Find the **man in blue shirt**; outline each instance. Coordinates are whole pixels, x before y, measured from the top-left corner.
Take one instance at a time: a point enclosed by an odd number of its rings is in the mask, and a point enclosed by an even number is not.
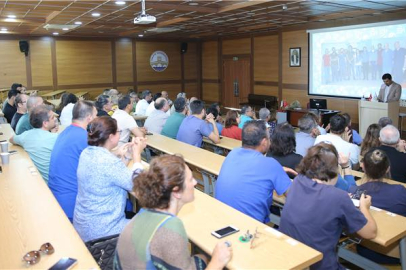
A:
[[[220,142],[219,132],[216,124],[214,116],[212,114],[208,114],[204,120],[202,120],[206,114],[204,107],[204,102],[200,100],[196,100],[190,103],[190,110],[192,115],[185,118],[179,128],[176,139],[179,141],[199,147],[202,145],[203,136],[207,137],[216,144]],[[210,130],[208,123],[213,126],[213,131]]]
[[[254,119],[256,119],[255,114],[251,107],[248,105],[244,105],[241,109],[241,113],[240,122],[238,126],[239,128],[243,129],[245,123]]]
[[[73,115],[72,124],[65,129],[59,136],[52,151],[49,172],[49,182],[48,184],[55,197],[67,216],[72,222],[77,193],[77,170],[80,154],[88,146],[87,139],[87,125],[97,116],[97,110],[91,101],[78,101],[73,108]]]
[[[245,124],[242,133],[242,147],[236,148],[229,153],[222,165],[216,185],[215,196],[217,199],[238,210],[262,222],[266,223],[270,221],[269,217],[272,201],[273,191],[276,191],[278,195],[284,194],[291,185],[291,181],[281,165],[274,159],[263,155],[268,151],[270,144],[269,135],[264,121],[250,121]]]

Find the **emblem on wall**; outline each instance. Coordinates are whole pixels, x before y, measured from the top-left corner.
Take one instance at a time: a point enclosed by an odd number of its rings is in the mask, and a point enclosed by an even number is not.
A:
[[[165,52],[161,51],[156,51],[151,55],[150,60],[150,65],[154,71],[155,70],[157,72],[162,72],[168,67],[169,63],[169,59]]]

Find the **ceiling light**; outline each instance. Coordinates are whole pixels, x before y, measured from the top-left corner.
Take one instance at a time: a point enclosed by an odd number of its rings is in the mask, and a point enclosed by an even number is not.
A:
[[[127,3],[124,1],[116,1],[115,4],[118,5],[124,5]]]
[[[144,35],[143,34],[139,34],[138,37],[143,37]]]
[[[78,25],[82,25],[82,22],[78,21],[77,20],[74,24]]]
[[[195,2],[192,2],[188,4],[191,6],[198,6],[199,4]]]
[[[2,29],[1,27],[1,31],[7,31],[8,29],[3,27]]]
[[[62,30],[67,31],[70,29],[68,28],[62,28]]]
[[[9,15],[6,17],[14,19],[16,18],[16,15]]]
[[[98,13],[92,13],[91,15],[94,17],[98,17],[102,14]]]
[[[54,33],[52,34],[56,36],[60,34],[57,32],[52,32]]]
[[[287,10],[288,8],[288,6],[284,4],[282,7],[283,10]]]
[[[16,19],[12,18],[7,18],[3,21],[8,22],[17,22]]]

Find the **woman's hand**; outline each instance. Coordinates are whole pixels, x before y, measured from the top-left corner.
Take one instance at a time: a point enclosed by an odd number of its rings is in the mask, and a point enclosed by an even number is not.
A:
[[[339,165],[343,168],[343,167],[347,167],[351,165],[350,162],[350,153],[347,154],[349,155],[342,154],[344,153],[339,153],[339,156],[338,161]]]
[[[211,261],[210,262],[207,268],[208,269],[223,269],[231,259],[232,257],[232,248],[230,243],[226,242],[218,242],[213,252]]]

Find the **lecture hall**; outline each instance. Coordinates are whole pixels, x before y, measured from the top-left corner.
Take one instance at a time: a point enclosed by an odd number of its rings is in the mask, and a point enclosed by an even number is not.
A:
[[[406,270],[406,133],[403,128],[406,109],[406,48],[406,1],[384,0],[143,0],[0,0],[0,269],[100,269],[104,270],[151,269],[374,269]]]

